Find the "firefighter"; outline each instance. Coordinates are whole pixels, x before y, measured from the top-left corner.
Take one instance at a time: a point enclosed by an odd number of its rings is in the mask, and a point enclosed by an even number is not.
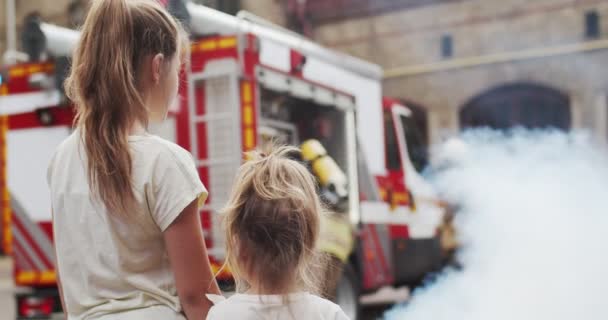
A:
[[[341,209],[346,203],[348,199],[348,184],[346,176],[334,160],[330,157],[325,149],[318,140],[312,139],[303,142],[301,146],[303,160],[307,162],[318,181],[321,188],[321,194],[323,198],[332,208]]]
[[[327,153],[325,149],[318,140],[310,139],[301,144],[302,157],[309,165],[310,169],[319,183],[322,198],[334,211],[322,217],[318,249],[329,257],[324,269],[325,279],[322,290],[324,296],[330,299],[334,299],[338,282],[342,276],[344,266],[347,262],[354,245],[353,230],[345,212],[348,202],[348,185],[346,176],[337,164]]]

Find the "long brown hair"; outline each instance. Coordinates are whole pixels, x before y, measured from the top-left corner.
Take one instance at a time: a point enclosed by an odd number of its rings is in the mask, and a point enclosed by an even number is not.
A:
[[[264,151],[255,151],[248,154],[248,161],[243,164],[237,174],[234,186],[227,205],[223,211],[226,236],[227,264],[235,275],[239,291],[245,290],[251,284],[241,281],[243,276],[253,277],[259,290],[268,294],[286,294],[297,290],[318,291],[319,285],[319,276],[312,270],[321,264],[320,257],[315,252],[323,209],[317,194],[314,178],[305,166],[296,160],[299,152],[298,148],[284,147],[269,147]]]
[[[76,123],[83,139],[87,162],[87,173],[92,193],[100,198],[112,214],[127,214],[132,207],[134,198],[131,176],[132,172],[132,160],[128,143],[129,130],[137,121],[147,128],[148,120],[148,111],[141,93],[142,88],[139,77],[142,62],[146,57],[162,53],[168,62],[178,52],[183,41],[183,29],[155,0],[93,0],[85,20],[78,45],[73,56],[71,72],[65,83],[66,94],[75,103],[77,110]]]

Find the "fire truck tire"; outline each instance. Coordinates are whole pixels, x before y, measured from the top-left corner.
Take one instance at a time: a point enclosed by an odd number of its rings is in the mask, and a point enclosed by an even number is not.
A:
[[[350,264],[345,264],[343,270],[342,274],[336,286],[334,301],[338,304],[349,318],[349,319],[356,320],[360,319],[361,306],[359,302],[359,297],[360,289],[357,275],[354,269]]]

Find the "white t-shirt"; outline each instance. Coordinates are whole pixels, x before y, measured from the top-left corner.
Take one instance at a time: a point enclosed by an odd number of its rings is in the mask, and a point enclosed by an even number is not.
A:
[[[288,294],[286,304],[284,297],[277,295],[263,295],[235,294],[226,299],[216,295],[206,295],[215,304],[208,313],[207,320],[241,319],[244,320],[350,320],[338,305],[330,301],[308,293],[301,292]]]
[[[86,156],[77,130],[59,146],[48,169],[48,178],[54,215],[53,224],[58,269],[69,319],[137,319],[156,320],[183,319],[174,279],[162,234],[187,205],[198,198],[201,202],[205,200],[207,192],[200,180],[192,157],[188,152],[177,145],[152,135],[130,136],[129,143],[132,153],[132,178],[137,207],[137,211],[128,213],[134,222],[129,222],[107,211],[104,205],[90,195],[86,169]]]

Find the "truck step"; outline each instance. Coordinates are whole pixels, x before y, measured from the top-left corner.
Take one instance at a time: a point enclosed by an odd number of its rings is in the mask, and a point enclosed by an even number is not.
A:
[[[0,259],[0,310],[2,310],[2,316],[7,318],[1,318],[4,319],[15,319],[15,308],[14,291],[13,272],[12,274],[13,266],[13,262],[11,258],[2,256]]]
[[[4,256],[0,256],[0,291],[12,290],[14,286],[13,283],[13,262],[11,258]]]
[[[358,301],[363,305],[379,305],[401,303],[408,301],[410,297],[410,289],[407,287],[401,287],[395,288],[388,286],[381,288],[374,292],[369,294],[361,295]]]

